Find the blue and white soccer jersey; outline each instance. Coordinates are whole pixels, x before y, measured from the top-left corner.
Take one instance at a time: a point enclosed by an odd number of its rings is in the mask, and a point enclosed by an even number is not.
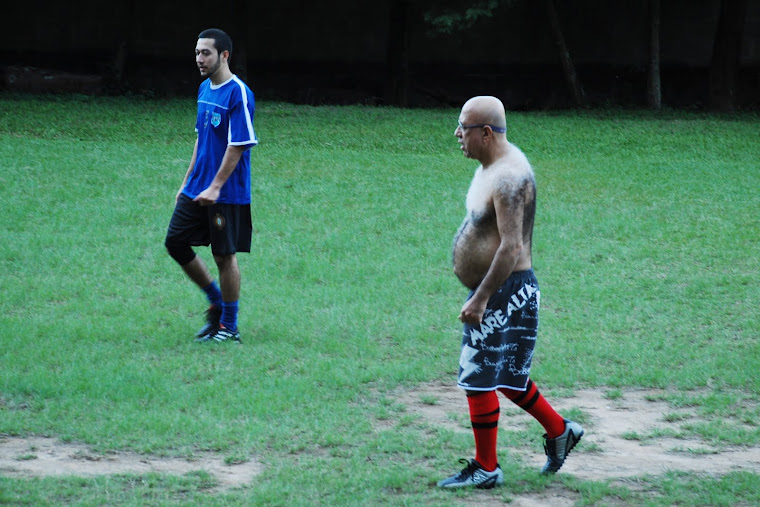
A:
[[[250,183],[250,148],[258,144],[253,125],[255,102],[253,93],[242,80],[234,76],[221,85],[213,85],[208,78],[199,86],[196,130],[198,137],[198,148],[195,165],[182,192],[193,200],[211,184],[220,167],[223,157],[228,145],[243,146],[247,148],[243,153],[235,169],[222,188],[217,202],[228,204],[251,204]]]

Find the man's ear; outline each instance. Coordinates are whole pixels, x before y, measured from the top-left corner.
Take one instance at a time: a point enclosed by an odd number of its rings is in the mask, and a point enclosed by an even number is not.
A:
[[[221,54],[222,57],[224,61],[229,61],[230,54],[229,50],[224,50]]]

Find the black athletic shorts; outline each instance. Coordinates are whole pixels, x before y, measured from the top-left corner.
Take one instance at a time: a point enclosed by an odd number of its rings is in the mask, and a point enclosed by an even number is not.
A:
[[[464,324],[460,363],[458,386],[468,390],[484,391],[506,388],[517,390],[524,390],[528,381],[538,328],[538,315],[540,300],[540,291],[533,269],[523,271],[513,272],[504,283],[489,299],[481,324],[475,326]],[[468,300],[475,292],[471,291]]]
[[[239,252],[250,252],[252,236],[252,225],[250,205],[226,204],[219,203],[203,207],[184,194],[180,194],[167,230],[167,239],[193,246],[206,246],[211,245],[213,255],[227,255]]]

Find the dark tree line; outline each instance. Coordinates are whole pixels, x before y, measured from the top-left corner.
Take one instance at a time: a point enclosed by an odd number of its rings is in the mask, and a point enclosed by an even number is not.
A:
[[[426,24],[438,33],[451,34],[470,28],[481,19],[499,17],[500,7],[511,7],[524,0],[476,0],[463,8],[459,2],[428,0],[391,0],[390,26],[388,44],[388,67],[389,71],[387,100],[393,105],[407,106],[409,79],[409,31],[413,29],[413,20],[420,11]],[[722,111],[735,109],[742,42],[748,0],[714,0],[720,4],[720,13],[715,33],[710,71],[709,102],[711,109]],[[540,0],[551,33],[568,90],[576,107],[587,107],[587,101],[563,30],[562,21],[553,0]],[[658,109],[662,107],[661,65],[660,50],[661,14],[660,0],[649,0],[641,5],[648,10],[648,41],[642,41],[648,48],[648,74],[646,95],[649,108]]]
[[[528,1],[540,8],[541,16],[547,29],[543,32],[556,49],[556,62],[561,70],[568,93],[576,107],[587,107],[588,103],[583,86],[583,77],[577,70],[573,58],[573,48],[565,36],[566,25],[573,22],[571,18],[563,19],[556,0],[544,0],[534,3],[529,0],[473,0],[466,7],[452,0],[387,0],[388,24],[385,58],[387,71],[385,87],[385,102],[397,106],[408,106],[411,86],[410,74],[413,34],[428,32],[437,36],[444,35],[455,36],[487,19],[498,22],[499,18],[528,10],[514,8]],[[715,30],[709,76],[709,107],[714,110],[724,111],[736,108],[743,34],[749,0],[712,0],[719,12]],[[640,44],[647,49],[647,71],[646,90],[640,90],[650,108],[659,109],[662,105],[661,52],[661,0],[642,0],[639,7],[648,11],[642,15],[648,21],[647,40],[641,40]],[[137,12],[138,0],[127,0],[119,3],[115,13],[120,19],[118,36],[119,42],[114,50],[111,66],[111,79],[117,87],[126,88],[126,63],[133,48],[134,29],[143,13]],[[236,53],[234,58],[237,72],[245,79],[249,28],[251,9],[247,0],[229,0],[227,7],[230,11],[231,31],[235,33]]]
[[[736,103],[738,76],[748,0],[720,0],[720,13],[714,42],[710,76],[710,105],[712,109],[720,111],[734,110]]]

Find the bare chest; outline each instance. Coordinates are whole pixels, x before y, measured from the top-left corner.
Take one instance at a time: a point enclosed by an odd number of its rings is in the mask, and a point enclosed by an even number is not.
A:
[[[493,192],[493,177],[478,170],[475,175],[466,196],[466,204],[467,216],[474,221],[480,221],[494,215]]]

